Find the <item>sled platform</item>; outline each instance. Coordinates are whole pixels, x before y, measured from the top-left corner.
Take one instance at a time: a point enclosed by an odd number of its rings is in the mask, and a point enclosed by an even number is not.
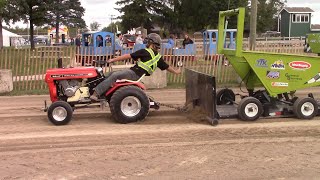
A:
[[[219,118],[222,119],[234,118],[238,118],[237,107],[237,105],[217,105],[217,111],[219,115]]]

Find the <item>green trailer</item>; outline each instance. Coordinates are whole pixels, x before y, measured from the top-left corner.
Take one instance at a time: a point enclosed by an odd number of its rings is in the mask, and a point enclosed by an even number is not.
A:
[[[223,89],[216,94],[218,105],[237,104],[237,112],[240,119],[248,121],[256,120],[261,116],[288,116],[293,115],[298,118],[303,119],[311,119],[317,115],[319,111],[319,102],[315,100],[311,93],[305,97],[299,97],[295,96],[296,90],[303,89],[320,85],[320,58],[300,55],[282,54],[261,52],[247,51],[243,51],[243,38],[245,11],[244,7],[232,10],[220,11],[219,16],[218,53],[225,55],[240,77],[248,92],[245,96],[241,96],[240,104],[235,102],[235,93],[229,89]],[[236,49],[228,49],[224,48],[224,43],[225,37],[224,30],[226,28],[226,19],[232,16],[237,16],[237,26]]]
[[[314,33],[312,34],[307,34],[306,38],[305,43],[304,51],[308,53],[314,53],[318,54],[319,57],[320,55],[320,33]]]

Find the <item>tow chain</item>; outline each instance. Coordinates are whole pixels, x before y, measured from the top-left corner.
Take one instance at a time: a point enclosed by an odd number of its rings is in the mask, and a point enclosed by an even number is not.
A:
[[[167,104],[158,102],[156,103],[160,106],[163,106],[169,108],[174,109],[180,112],[186,113],[188,109],[187,106],[182,106],[170,104]]]
[[[149,96],[149,98],[159,106],[161,106],[169,108],[174,109],[180,112],[186,113],[188,109],[187,106],[183,106],[176,104],[168,104],[155,101],[153,97]]]

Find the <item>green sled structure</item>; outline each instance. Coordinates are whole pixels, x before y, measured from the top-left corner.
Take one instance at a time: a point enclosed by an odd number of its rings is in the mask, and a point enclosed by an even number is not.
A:
[[[200,77],[204,76],[199,73],[199,78],[198,82],[199,86],[195,86],[187,81],[187,103],[193,102],[194,105],[202,106],[208,113],[208,118],[212,124],[216,124],[217,119],[235,116],[245,121],[253,121],[259,119],[261,116],[266,117],[295,117],[301,119],[311,119],[319,114],[319,102],[315,100],[312,93],[310,93],[304,97],[297,97],[295,94],[296,90],[303,89],[320,85],[320,58],[300,55],[283,54],[247,51],[243,51],[243,38],[245,11],[244,7],[232,10],[222,11],[219,14],[218,54],[224,54],[237,73],[241,77],[242,82],[245,86],[247,91],[245,95],[236,94],[230,89],[222,89],[217,92],[215,82],[210,82],[210,87],[200,86],[202,84],[207,83],[211,80],[201,80]],[[232,16],[237,16],[237,26],[236,49],[231,49],[224,48],[225,32],[227,21],[225,21]],[[206,99],[201,96],[208,90],[215,95]],[[236,95],[240,95],[241,101],[235,103]],[[190,73],[188,76],[193,77],[198,77]],[[209,101],[215,105],[211,106],[208,103]],[[211,81],[216,80],[212,76]]]

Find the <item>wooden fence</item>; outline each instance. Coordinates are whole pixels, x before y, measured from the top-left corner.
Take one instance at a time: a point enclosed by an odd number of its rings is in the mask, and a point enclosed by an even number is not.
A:
[[[26,49],[19,49],[7,48],[0,50],[0,69],[11,69],[13,74],[14,90],[20,91],[23,90],[44,90],[48,88],[44,81],[45,73],[47,69],[57,67],[57,61],[58,57],[62,58],[64,67],[73,67],[89,65],[99,66],[96,61],[105,60],[124,53],[132,52],[134,49],[125,49],[124,52],[119,52],[115,55],[112,54],[102,49],[96,49],[99,53],[104,55],[98,56],[90,55],[90,50],[85,50],[81,56],[80,50],[75,47],[39,47],[34,50]],[[173,50],[166,50],[161,52],[166,62],[171,65],[182,69],[183,74],[178,76],[168,73],[167,78],[167,82],[170,84],[181,84],[185,82],[184,72],[184,68],[192,68],[199,71],[213,75],[216,77],[218,86],[237,82],[238,76],[235,72],[232,66],[228,65],[227,61],[223,55],[216,55],[210,56],[205,60],[205,55],[201,53],[197,53],[194,55],[173,55]],[[281,42],[265,42],[257,44],[257,50],[269,52],[286,53],[303,54],[303,42],[299,42],[294,41],[285,43]],[[126,63],[132,63],[132,59],[126,62],[120,62],[115,65]],[[103,66],[106,73],[111,70]],[[201,49],[201,45],[197,44],[197,49]],[[188,51],[181,54],[190,54]]]

